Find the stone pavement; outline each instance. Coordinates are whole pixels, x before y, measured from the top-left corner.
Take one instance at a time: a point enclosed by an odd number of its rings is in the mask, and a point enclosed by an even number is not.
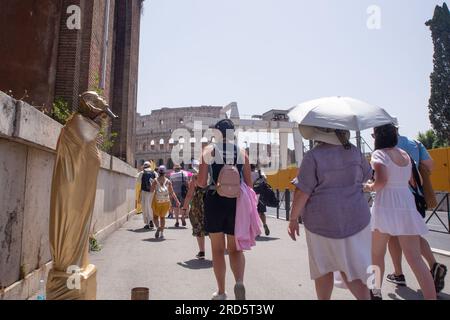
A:
[[[154,231],[143,230],[142,215],[133,217],[120,229],[104,241],[102,251],[91,254],[91,262],[98,267],[98,300],[129,300],[131,289],[135,287],[150,287],[150,300],[208,300],[216,289],[212,266],[209,241],[207,238],[206,261],[196,261],[197,246],[188,221],[188,228],[173,229],[174,220],[167,220],[169,228],[165,232],[165,240],[154,240]],[[301,237],[294,243],[287,234],[285,221],[268,218],[268,223],[271,229],[271,237],[261,237],[254,249],[246,253],[246,265],[245,282],[247,290],[247,298],[253,300],[307,300],[316,299],[314,282],[310,281],[307,250],[304,233],[301,228]],[[392,284],[384,282],[383,294],[385,299],[422,299],[416,280],[404,260],[406,276],[409,288],[397,288]],[[348,290],[335,288],[332,298],[342,300],[354,299]],[[233,278],[227,259],[227,287],[229,298],[233,298]],[[450,283],[440,295],[440,299],[450,299]],[[438,255],[438,260],[450,267],[450,258]],[[393,270],[388,256],[386,260],[387,271]]]

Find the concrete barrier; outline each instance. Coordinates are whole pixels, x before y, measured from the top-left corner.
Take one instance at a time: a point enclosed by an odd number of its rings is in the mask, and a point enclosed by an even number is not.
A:
[[[40,278],[45,277],[51,263],[48,234],[50,192],[56,145],[62,126],[33,107],[21,101],[17,101],[0,91],[0,181],[2,189],[0,193],[0,299],[25,299],[33,295],[38,289]],[[102,162],[97,184],[97,192],[91,228],[91,232],[100,241],[122,225],[135,210],[135,178],[137,171],[126,163],[105,153],[102,153]]]

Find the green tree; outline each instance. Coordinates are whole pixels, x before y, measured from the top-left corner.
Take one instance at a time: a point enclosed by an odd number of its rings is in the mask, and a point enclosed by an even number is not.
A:
[[[435,131],[431,129],[423,133],[419,132],[417,139],[419,141],[428,149],[434,149],[438,148],[447,147],[448,143],[439,138]]]
[[[448,145],[450,142],[450,13],[447,5],[445,2],[442,7],[436,5],[433,18],[425,23],[430,28],[434,45],[434,69],[431,75],[431,96],[429,102],[429,106],[430,120],[439,140]]]
[[[428,149],[432,149],[437,138],[435,133],[433,130],[429,130],[424,133],[419,132],[417,139],[419,141]]]
[[[50,112],[49,116],[63,125],[65,125],[67,121],[69,118],[73,113],[70,108],[68,103],[62,98],[56,98],[53,104],[53,107]]]

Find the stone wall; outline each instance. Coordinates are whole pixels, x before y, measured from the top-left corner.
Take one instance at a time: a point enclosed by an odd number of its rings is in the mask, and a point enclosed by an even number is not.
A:
[[[0,91],[0,179],[2,190],[0,194],[0,299],[25,299],[33,295],[38,288],[39,280],[48,270],[51,259],[49,247],[48,228],[51,184],[57,139],[62,126],[26,103],[15,100]],[[97,191],[91,230],[100,241],[121,225],[133,213],[135,204],[135,194],[134,187],[137,171],[122,161],[102,152],[102,163],[97,184]]]

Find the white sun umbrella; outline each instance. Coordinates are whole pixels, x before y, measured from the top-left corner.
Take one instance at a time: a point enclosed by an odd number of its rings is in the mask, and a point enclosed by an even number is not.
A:
[[[374,106],[359,100],[347,97],[327,97],[306,102],[299,105],[291,110],[288,115],[290,119],[302,125],[313,126],[327,128],[359,131],[395,122],[395,119],[391,116],[382,108]]]

